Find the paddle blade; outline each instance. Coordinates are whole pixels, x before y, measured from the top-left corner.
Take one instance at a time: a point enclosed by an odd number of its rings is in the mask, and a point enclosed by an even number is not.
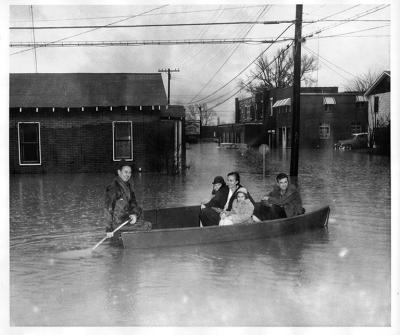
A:
[[[69,259],[78,259],[91,257],[93,254],[92,248],[86,248],[88,249],[83,249],[71,250],[65,251],[58,254],[57,255],[58,258]]]

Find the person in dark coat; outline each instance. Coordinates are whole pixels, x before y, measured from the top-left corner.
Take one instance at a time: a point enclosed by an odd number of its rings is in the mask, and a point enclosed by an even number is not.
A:
[[[240,183],[240,176],[238,172],[230,172],[227,176],[228,194],[225,203],[222,208],[213,211],[209,211],[202,210],[200,213],[200,219],[203,225],[203,226],[207,226],[218,225],[221,218],[221,214],[224,212],[230,212],[232,208],[233,201],[237,198],[237,192],[239,188],[244,187]],[[254,201],[250,194],[247,192],[248,197],[254,206]]]
[[[219,213],[221,213],[226,203],[229,191],[229,189],[225,182],[224,178],[221,176],[216,176],[212,182],[213,186],[213,195],[210,201],[201,204],[201,210],[199,216],[203,226],[217,225],[219,221]]]
[[[255,208],[253,219],[257,221],[257,219],[262,220],[270,220],[295,216],[304,213],[304,209],[302,206],[302,201],[299,193],[295,185],[289,183],[289,179],[288,175],[284,173],[279,173],[276,178],[276,184],[273,188],[273,190],[263,197],[260,204],[257,204]]]
[[[113,237],[112,231],[125,221],[130,220],[130,223],[125,226],[130,230],[142,230],[146,231],[151,229],[151,223],[143,220],[142,215],[142,208],[138,206],[135,195],[133,186],[133,182],[131,179],[132,170],[130,165],[125,161],[121,161],[117,170],[117,176],[106,188],[104,213],[106,221],[106,227],[107,237]]]
[[[201,207],[202,209],[207,207],[209,208],[213,208],[213,207],[221,209],[223,208],[226,202],[227,196],[229,192],[229,189],[225,182],[225,181],[222,176],[216,176],[213,181],[212,184],[213,184],[212,197],[208,202],[204,203],[202,203]]]

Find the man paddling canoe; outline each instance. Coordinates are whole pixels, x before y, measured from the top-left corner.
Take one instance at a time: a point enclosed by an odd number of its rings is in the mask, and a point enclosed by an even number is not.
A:
[[[150,222],[143,220],[142,215],[142,208],[138,206],[135,195],[133,186],[133,182],[131,179],[132,169],[128,162],[122,160],[117,169],[117,177],[106,187],[105,204],[104,210],[106,221],[106,227],[107,237],[110,238],[114,235],[112,231],[120,224],[130,219],[131,220],[129,224],[124,227],[130,230],[135,230],[146,231],[151,230],[152,226]]]

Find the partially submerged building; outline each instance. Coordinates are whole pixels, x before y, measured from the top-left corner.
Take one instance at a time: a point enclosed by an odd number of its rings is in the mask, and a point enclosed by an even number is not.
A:
[[[368,129],[370,141],[370,146],[377,151],[382,153],[389,154],[390,152],[390,90],[391,92],[390,84],[391,78],[390,71],[384,71],[368,89],[365,93],[365,97],[369,100],[368,117]]]
[[[354,133],[368,131],[368,101],[361,93],[353,92],[338,92],[338,87],[302,87],[300,95],[300,146],[317,147],[330,146],[340,139],[348,138]],[[272,147],[286,148],[291,146],[292,126],[292,110],[291,105],[293,88],[289,87],[266,90],[261,94],[241,100],[236,99],[235,124],[221,125],[221,142],[245,143],[251,146],[256,146],[264,143]]]
[[[130,162],[137,171],[177,172],[185,164],[184,125],[184,114],[182,106],[168,106],[161,74],[131,73],[23,73],[10,75],[9,130],[10,142],[10,173],[81,172],[108,172],[115,168],[115,163],[123,159]]]

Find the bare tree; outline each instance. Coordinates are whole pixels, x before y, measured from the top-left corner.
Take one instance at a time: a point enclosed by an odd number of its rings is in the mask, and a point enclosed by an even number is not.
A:
[[[208,108],[206,103],[202,104],[188,105],[186,108],[186,119],[189,120],[199,120],[201,121],[201,125],[204,126],[211,125],[217,116],[216,112],[211,108]]]
[[[367,72],[359,75],[354,78],[347,83],[344,87],[345,91],[350,91],[363,92],[363,93],[375,82],[377,78],[381,75],[382,71],[372,70],[368,70]]]
[[[273,61],[269,61],[267,56],[258,58],[255,63],[256,67],[256,70],[251,72],[246,81],[241,80],[238,86],[253,94],[260,92],[264,89],[281,88],[293,86],[294,71],[294,61],[291,50],[286,48],[282,48],[277,51]],[[301,62],[301,79],[306,86],[310,86],[316,82],[316,80],[312,78],[312,73],[318,69],[317,60],[315,56],[303,55]]]

